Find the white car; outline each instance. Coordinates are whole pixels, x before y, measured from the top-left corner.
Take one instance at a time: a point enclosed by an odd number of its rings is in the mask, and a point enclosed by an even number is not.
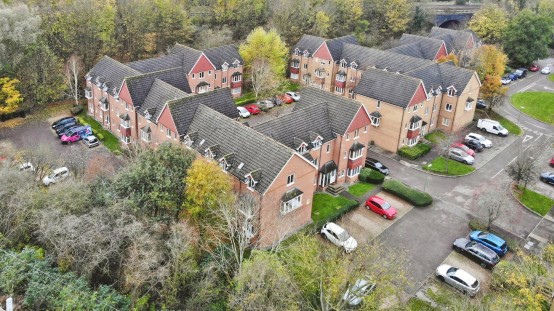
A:
[[[26,163],[22,163],[19,167],[19,171],[26,172],[35,172],[35,169],[31,162],[24,162]]]
[[[362,301],[363,297],[367,295],[372,292],[375,288],[376,284],[364,279],[358,279],[353,286],[348,289],[343,296],[343,300],[350,306],[355,306],[359,305]]]
[[[53,170],[52,174],[49,175],[43,178],[43,184],[46,186],[50,186],[48,185],[52,184],[69,176],[69,171],[67,167],[61,167],[54,170]]]
[[[487,148],[491,148],[492,146],[492,142],[483,136],[479,134],[474,133],[470,133],[466,135],[465,138],[467,140],[471,139],[479,141],[483,146]]]
[[[463,270],[449,265],[443,264],[436,269],[436,275],[438,279],[448,284],[466,294],[472,297],[476,295],[480,289],[480,285],[478,280],[467,272]]]
[[[93,135],[89,135],[83,139],[83,143],[88,147],[91,148],[99,145],[99,141],[97,137]]]
[[[545,66],[541,71],[542,74],[550,74],[551,72],[551,67],[547,66]]]
[[[292,92],[290,91],[285,93],[288,95],[296,102],[300,100],[300,95],[294,92]]]
[[[239,106],[238,105],[237,109],[239,113],[239,116],[243,118],[248,118],[250,115],[250,113],[246,108]]]
[[[347,253],[351,253],[353,251],[357,248],[357,242],[354,238],[350,236],[346,230],[334,223],[330,222],[323,226],[320,233],[323,236],[329,240],[334,244],[340,247],[343,247]]]
[[[508,77],[510,76],[503,76],[501,79],[501,81],[502,85],[506,85],[511,83],[513,81]]]

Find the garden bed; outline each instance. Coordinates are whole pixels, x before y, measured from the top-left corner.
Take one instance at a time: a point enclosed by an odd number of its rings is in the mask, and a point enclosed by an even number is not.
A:
[[[318,193],[313,196],[312,211],[312,220],[314,221],[314,225],[319,228],[325,224],[325,223],[334,221],[339,218],[344,214],[357,207],[359,203],[353,200],[350,200],[341,196],[335,197],[329,194],[323,193]]]
[[[543,216],[545,216],[554,206],[554,200],[548,197],[529,189],[524,189],[521,187],[517,187],[519,188],[514,188],[514,193],[522,204],[523,204],[528,208]]]
[[[421,142],[412,147],[409,147],[405,146],[399,149],[397,153],[401,156],[407,158],[411,160],[415,160],[423,156],[428,153],[431,149],[431,147],[429,144],[421,143]]]

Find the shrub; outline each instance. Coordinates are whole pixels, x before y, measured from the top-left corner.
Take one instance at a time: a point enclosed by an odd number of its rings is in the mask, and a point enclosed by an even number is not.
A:
[[[79,105],[72,107],[70,110],[72,114],[72,115],[76,115],[80,114],[83,110],[83,105]]]
[[[401,156],[407,158],[411,160],[414,160],[419,158],[426,154],[431,150],[431,146],[427,144],[422,143],[418,143],[418,144],[412,147],[409,147],[405,146],[399,149],[397,153]]]
[[[100,133],[96,133],[95,136],[101,141],[105,140],[104,139],[104,136]]]
[[[359,177],[360,181],[375,184],[379,184],[383,182],[385,177],[383,174],[377,171],[367,168],[363,168],[360,173]]]
[[[414,206],[421,207],[427,206],[431,204],[433,200],[429,194],[410,187],[399,181],[392,179],[388,179],[383,184],[383,189],[413,204]]]
[[[469,226],[472,231],[476,230],[483,231],[487,231],[487,225],[477,219],[474,219],[469,222]]]

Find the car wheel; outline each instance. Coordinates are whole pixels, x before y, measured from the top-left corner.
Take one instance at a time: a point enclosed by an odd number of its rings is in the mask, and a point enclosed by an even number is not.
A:
[[[487,268],[487,264],[483,262],[481,262],[480,265],[482,268]]]
[[[484,127],[480,129],[482,132],[486,132],[486,129]]]
[[[387,216],[384,214],[381,216],[385,219],[387,219]]]
[[[365,205],[365,207],[367,210],[371,210],[370,209],[368,205]]]
[[[455,246],[454,250],[459,253],[461,253],[462,250],[460,249],[462,248],[456,247]]]
[[[444,277],[439,275],[438,277],[437,275],[438,280],[443,281],[441,282],[445,282],[445,281]]]
[[[469,165],[469,162],[464,160],[463,163],[467,165]]]
[[[70,144],[73,142],[69,140],[68,141],[67,143]]]

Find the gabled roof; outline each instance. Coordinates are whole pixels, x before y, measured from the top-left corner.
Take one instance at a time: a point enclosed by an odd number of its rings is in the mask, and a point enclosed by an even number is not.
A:
[[[326,42],[330,53],[334,61],[340,60],[343,45],[348,43],[357,45],[358,43],[357,39],[353,35],[349,35],[332,39],[325,39],[325,38],[308,35],[303,35],[302,37],[294,47],[292,50],[299,49],[302,54],[306,49],[310,54],[310,56],[320,47],[322,43]]]
[[[343,45],[346,44],[351,44],[358,45],[358,42],[354,35],[348,35],[342,37],[326,40],[328,48],[330,52],[333,59],[333,60],[337,61],[341,59],[342,49]]]
[[[310,56],[316,51],[325,40],[324,38],[304,34],[294,47],[292,50],[299,49],[301,53],[302,53],[307,50],[310,54]]]
[[[432,28],[428,36],[432,38],[440,39],[444,41],[446,45],[447,51],[449,53],[455,52],[455,50],[461,48],[465,48],[465,45],[470,39],[474,41],[474,33],[470,31],[462,30],[458,30],[436,27],[432,27]]]
[[[230,88],[221,88],[210,92],[188,96],[168,102],[168,107],[174,122],[177,128],[177,131],[180,136],[185,135],[188,131],[194,115],[199,105],[204,105],[213,109],[229,118],[233,118],[234,119],[240,117],[232,96]]]
[[[354,89],[354,93],[385,102],[404,108],[408,106],[421,83],[421,80],[401,74],[370,68],[363,73],[359,83]]]
[[[204,53],[216,68],[216,70],[221,69],[221,65],[226,62],[230,67],[234,61],[238,60],[243,65],[243,60],[238,52],[237,48],[233,45],[227,45],[204,50]]]
[[[215,160],[219,160],[223,156],[233,154],[233,164],[227,172],[242,180],[250,173],[255,178],[259,178],[258,184],[253,188],[258,192],[263,194],[272,183],[289,160],[295,154],[292,150],[268,137],[210,108],[200,104],[196,109],[188,130],[192,132],[197,132],[197,137],[191,147],[203,154],[206,148],[215,145],[219,145],[219,154]],[[244,163],[239,170],[240,163]]]
[[[182,59],[182,63],[183,69],[185,73],[189,73],[195,64],[202,54],[202,51],[197,50],[187,46],[177,43],[176,43],[174,47],[170,49],[170,54],[176,54],[181,55]]]
[[[344,44],[341,58],[346,60],[348,64],[354,61],[358,64],[358,68],[362,70],[373,67],[380,69],[387,69],[388,71],[401,72],[405,72],[416,68],[421,67],[433,62],[428,60],[404,55],[389,51],[384,51],[351,44]]]
[[[135,107],[141,107],[151,88],[155,80],[158,79],[185,93],[190,93],[191,91],[187,80],[181,67],[174,68],[166,69],[163,70],[151,72],[137,76],[131,77],[126,79],[128,91]]]
[[[145,99],[143,103],[137,111],[140,115],[145,116],[145,113],[147,110],[151,117],[150,120],[155,123],[163,109],[163,108],[168,101],[173,100],[187,96],[187,93],[180,90],[157,78],[153,82]]]
[[[146,59],[128,63],[126,65],[142,73],[147,73],[172,68],[179,67],[183,67],[183,59],[182,55],[176,54],[170,54],[168,55]]]
[[[408,34],[403,34],[400,40],[400,46],[394,48],[388,49],[391,51],[409,56],[422,58],[430,60],[434,60],[437,54],[444,42],[443,40]]]
[[[98,63],[91,68],[87,75],[91,77],[91,82],[97,84],[97,78],[100,83],[104,83],[108,87],[108,91],[111,95],[115,95],[113,91],[114,87],[118,89],[118,92],[125,78],[140,75],[141,73],[132,68],[117,61],[105,55]]]
[[[444,90],[452,85],[457,91],[457,95],[461,94],[472,77],[475,73],[474,71],[458,67],[455,66],[449,63],[435,63],[404,73],[407,75],[422,80],[426,88],[427,93],[432,90],[436,90],[439,86]]]

